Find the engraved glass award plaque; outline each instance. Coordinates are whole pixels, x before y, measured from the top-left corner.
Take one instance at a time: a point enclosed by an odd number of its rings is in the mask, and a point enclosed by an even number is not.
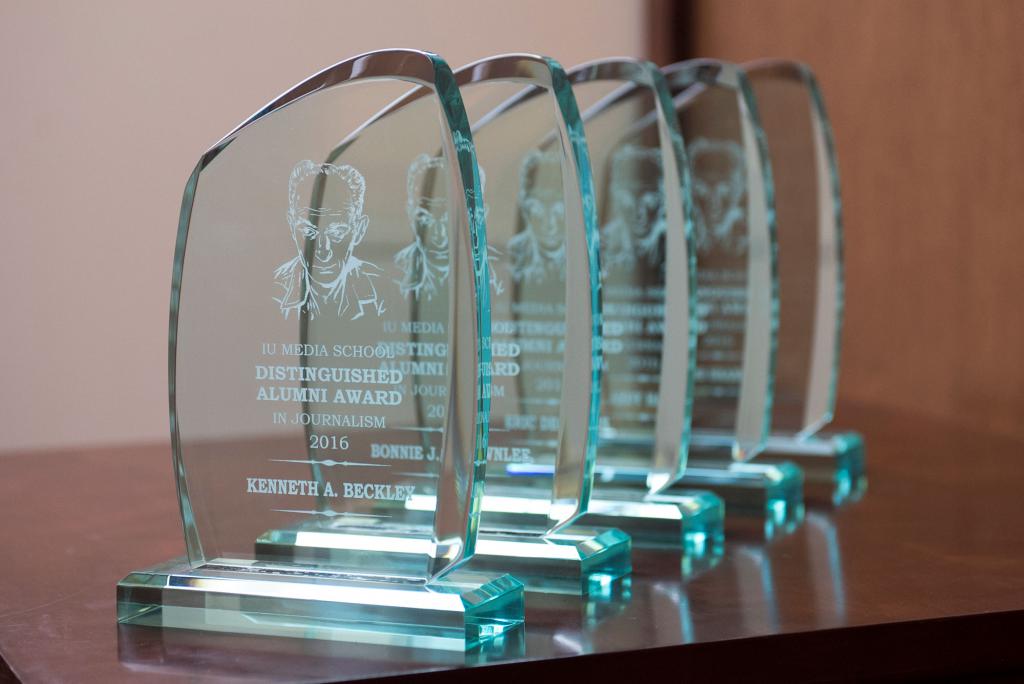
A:
[[[118,616],[122,623],[459,650],[475,646],[522,624],[522,585],[507,575],[483,577],[458,570],[474,553],[485,462],[490,386],[490,331],[483,205],[472,137],[451,71],[437,55],[407,50],[373,52],[336,64],[296,86],[255,114],[202,156],[185,189],[174,264],[170,329],[170,411],[173,454],[188,558],[129,575],[118,584]],[[426,305],[407,296],[406,252],[411,228],[429,236],[431,254],[444,259],[445,275]],[[413,88],[426,94],[396,113],[387,132],[359,128],[371,115]],[[435,506],[421,525],[395,515],[419,492],[430,492]],[[420,174],[427,159],[443,159],[426,185]],[[331,537],[335,552],[318,556],[315,538]],[[332,154],[346,134],[350,145]]]
[[[630,538],[617,530],[561,531],[586,510],[591,488],[600,375],[600,300],[597,277],[597,245],[589,164],[576,106],[561,66],[545,57],[507,54],[467,65],[454,73],[473,135],[483,195],[480,217],[488,226],[486,253],[491,329],[491,375],[487,489],[481,503],[481,529],[469,571],[511,573],[530,590],[576,594],[605,591],[613,580],[630,573]],[[399,283],[403,299],[416,310],[432,311],[451,276],[449,260],[435,233],[448,219],[419,200],[410,199],[409,236],[394,259],[401,272]],[[329,160],[371,139],[391,138],[406,110],[430,92],[419,88],[391,104],[360,128],[359,139],[344,140]],[[448,164],[442,156],[420,156],[408,173],[409,198],[431,197]],[[420,525],[431,519],[437,506],[437,492],[423,486],[404,501],[404,511],[389,513]],[[323,537],[291,540],[309,554],[332,557],[338,547],[334,539]],[[509,471],[522,464],[549,468],[556,476],[542,480],[511,475]]]
[[[722,502],[711,493],[663,493],[682,477],[686,465],[697,332],[688,166],[664,78],[653,64],[636,60],[614,59],[579,65],[568,74],[581,109],[594,176],[601,252],[603,311],[603,379],[595,493],[583,524],[615,525],[627,531],[638,545],[683,548],[688,563],[712,556],[722,549]]]
[[[866,487],[863,440],[857,433],[819,434],[819,430],[830,422],[834,412],[843,299],[842,245],[840,188],[831,131],[821,94],[811,70],[803,64],[771,60],[743,66],[754,93],[766,138],[772,170],[779,251],[779,332],[771,434],[758,461],[790,460],[800,465],[805,475],[805,497],[837,504],[860,497]]]
[[[591,495],[601,388],[601,296],[591,168],[576,101],[562,66],[548,58],[516,53],[490,58],[460,68],[455,73],[466,107],[483,176],[489,263],[491,268],[492,384],[488,471],[478,551],[469,568],[488,571],[507,570],[533,590],[603,595],[631,569],[629,536],[616,529],[564,529],[586,512]],[[538,468],[550,469],[551,478],[523,477],[523,471]]]
[[[710,60],[697,60],[666,66],[663,71],[670,88],[681,134],[686,142],[693,185],[699,323],[690,464],[683,481],[686,486],[710,489],[723,496],[731,520],[753,519],[768,537],[799,522],[803,513],[802,474],[793,464],[756,464],[748,461],[764,447],[770,426],[774,379],[778,300],[775,233],[771,169],[753,95],[743,73],[733,65]]]

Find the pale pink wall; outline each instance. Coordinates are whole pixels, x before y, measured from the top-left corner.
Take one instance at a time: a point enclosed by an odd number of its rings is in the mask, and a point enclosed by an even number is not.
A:
[[[528,51],[550,54],[567,65],[610,55],[646,56],[644,2],[613,0],[420,1],[280,2],[30,2],[6,0],[0,4],[0,199],[3,210],[4,244],[0,252],[0,450],[166,439],[166,333],[172,251],[183,184],[201,152],[278,93],[323,67],[360,52],[387,47],[414,47],[438,51],[454,66],[497,52]]]

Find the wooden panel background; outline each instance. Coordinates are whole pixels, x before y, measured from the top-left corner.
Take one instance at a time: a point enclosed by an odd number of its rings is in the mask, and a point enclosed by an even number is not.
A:
[[[809,63],[819,76],[835,131],[843,192],[846,235],[847,303],[839,397],[924,413],[971,426],[1024,437],[1024,63],[1024,1],[1000,0],[700,0],[691,4],[652,3],[652,43],[662,61],[682,53],[740,61],[763,57],[788,57]],[[689,30],[669,40],[663,34],[682,17]]]

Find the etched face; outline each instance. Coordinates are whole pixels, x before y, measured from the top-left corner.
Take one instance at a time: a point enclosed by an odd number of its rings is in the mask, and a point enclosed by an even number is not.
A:
[[[660,189],[658,175],[634,176],[613,189],[613,212],[628,225],[632,237],[636,240],[642,240],[649,235],[663,215],[663,197]]]
[[[418,197],[414,206],[411,218],[415,232],[423,245],[432,250],[447,250],[449,231],[449,219],[446,200],[427,197]]]
[[[732,227],[744,189],[744,182],[741,153],[736,143],[701,141],[691,147],[691,163],[694,169],[693,178],[694,198],[708,228],[720,233]]]
[[[562,170],[560,158],[554,152],[531,152],[523,161],[520,168],[519,208],[526,228],[530,233],[541,251],[549,254],[560,250],[564,244],[565,236],[565,208],[562,190]]]
[[[365,233],[369,218],[361,213],[361,198],[357,196],[360,190],[342,176],[322,171],[305,178],[298,184],[289,215],[293,239],[299,252],[307,261],[308,265],[320,276],[338,275]],[[322,202],[320,207],[311,207],[296,198],[313,198],[313,189],[318,182],[323,183]]]
[[[447,199],[444,194],[438,195],[437,191],[443,189],[444,158],[421,155],[410,164],[407,176],[407,194],[406,211],[417,243],[434,252],[448,249],[450,220]]]
[[[520,207],[524,220],[536,239],[538,244],[544,251],[552,252],[561,248],[564,242],[565,218],[564,200],[560,191],[556,191],[549,188],[537,188],[521,199]]]

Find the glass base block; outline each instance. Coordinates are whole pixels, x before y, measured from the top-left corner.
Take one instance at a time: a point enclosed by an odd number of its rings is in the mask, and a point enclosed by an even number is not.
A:
[[[431,555],[437,552],[431,534],[420,527],[397,524],[379,525],[380,520],[370,519],[363,524],[354,523],[348,518],[313,522],[267,531],[257,538],[254,549],[255,560],[273,563],[320,569],[329,572],[359,575],[378,575],[377,568],[387,568],[390,575],[422,578],[428,576]]]
[[[404,578],[355,578],[349,575],[277,566],[257,561],[221,563],[215,560],[198,567],[191,567],[183,558],[150,569],[132,573],[118,583],[117,594],[118,623],[134,625],[355,642],[378,645],[461,651],[472,649],[523,625],[523,585],[510,576],[489,577],[458,571],[430,584]]]
[[[631,548],[629,536],[617,530],[588,530],[570,534],[541,534],[544,529],[504,525],[480,529],[474,555],[461,569],[465,571],[500,575],[508,573],[524,584],[527,591],[566,593],[578,596],[607,590],[607,585],[631,573]],[[257,540],[255,554],[258,559],[271,562],[302,565],[332,570],[357,571],[366,560],[377,560],[382,553],[397,546],[392,535],[348,528],[325,528],[320,524],[267,532]],[[418,535],[410,535],[408,543],[403,543],[401,552],[396,551],[393,566],[405,566],[402,555],[417,559],[415,542],[422,541]],[[533,499],[522,502],[522,508],[531,512],[519,522],[534,521]],[[416,501],[407,503],[408,520],[417,520]],[[421,502],[432,509],[432,500]]]
[[[802,522],[804,516],[803,473],[799,467],[789,462],[777,463],[734,462],[727,456],[696,454],[691,453],[684,476],[667,494],[672,494],[681,489],[697,489],[711,491],[724,501],[726,513],[725,526],[728,534],[756,535],[767,540],[792,531]]]
[[[722,499],[711,492],[683,491],[651,496],[639,487],[610,486],[596,488],[589,504],[587,512],[576,525],[583,526],[612,526],[627,533],[636,547],[681,550],[684,574],[689,575],[711,567],[721,558],[724,547],[724,527],[725,509]]]
[[[481,524],[475,554],[467,567],[475,570],[508,572],[525,584],[526,591],[591,596],[603,595],[612,590],[611,584],[631,573],[631,537],[612,525],[577,524],[570,530],[545,536],[543,532],[550,526],[550,480],[530,480],[518,487],[490,485],[482,503]],[[431,497],[412,496],[406,503],[406,512],[411,516],[432,512],[434,504]]]
[[[246,635],[184,629],[159,629],[120,623],[117,627],[117,658],[130,674],[147,675],[173,675],[183,681],[196,681],[196,662],[203,662],[203,678],[238,682],[256,680],[272,671],[282,672],[281,661],[287,661],[289,680],[307,682],[331,680],[341,659],[355,668],[346,672],[346,676],[370,678],[410,667],[432,666],[450,668],[481,665],[525,657],[526,629],[512,629],[467,651],[414,648],[397,648],[383,644],[283,638],[265,638]],[[231,658],[224,658],[225,652],[233,654]]]
[[[792,435],[773,434],[769,438],[763,452],[756,457],[756,462],[773,463],[788,461],[800,466],[804,473],[804,494],[808,503],[838,505],[860,499],[867,488],[864,440],[860,434],[853,432],[822,434],[800,439]]]
[[[545,535],[512,531],[482,530],[478,535],[475,554],[465,566],[466,570],[483,574],[496,573],[508,573],[524,584],[526,591],[601,598],[616,593],[618,584],[631,573],[631,541],[628,535],[617,529],[577,529],[566,532],[553,533]]]

